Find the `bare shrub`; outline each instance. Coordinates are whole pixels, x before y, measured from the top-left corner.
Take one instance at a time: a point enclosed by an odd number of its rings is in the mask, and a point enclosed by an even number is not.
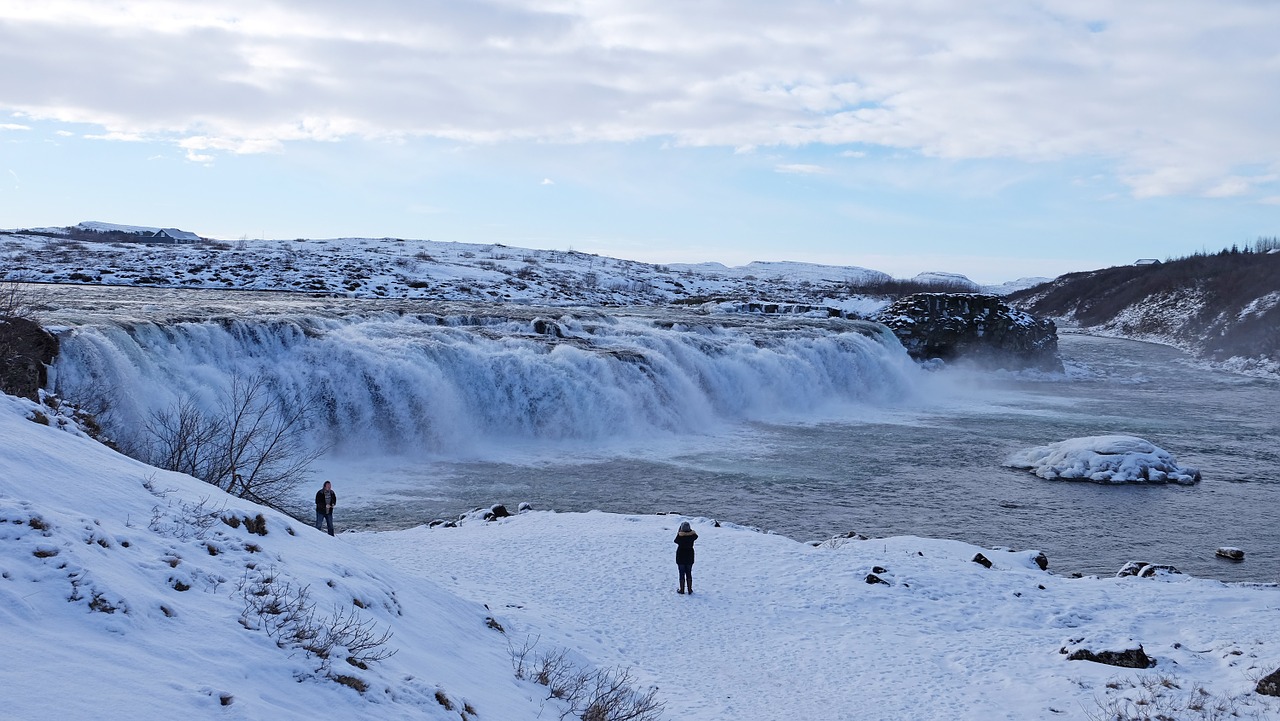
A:
[[[665,705],[657,699],[657,689],[638,690],[636,680],[627,668],[591,669],[580,666],[570,659],[565,649],[534,653],[538,639],[527,639],[521,647],[509,646],[516,678],[533,681],[548,688],[548,699],[560,699],[566,705],[560,719],[572,717],[585,721],[657,721],[661,716]]]
[[[897,299],[918,293],[934,292],[957,293],[971,293],[980,289],[977,284],[958,279],[948,280],[881,279],[883,280],[849,281],[844,288],[852,295],[861,295]]]
[[[309,447],[304,435],[311,411],[310,403],[293,405],[272,392],[267,379],[261,376],[243,377],[235,376],[214,411],[200,408],[191,398],[184,398],[172,407],[154,414],[145,426],[146,439],[133,454],[155,466],[188,474],[217,486],[233,495],[279,509],[291,497],[296,487],[308,478],[310,464],[324,452],[324,448]]]
[[[38,314],[48,301],[48,290],[41,285],[25,282],[21,277],[4,280],[0,280],[0,318],[21,318],[38,322]]]
[[[379,633],[373,620],[363,619],[352,609],[336,609],[332,615],[318,615],[308,586],[297,584],[272,570],[249,569],[238,585],[238,591],[244,601],[239,623],[246,628],[264,632],[282,648],[297,648],[319,660],[318,671],[339,682],[342,675],[332,672],[332,661],[336,652],[351,666],[362,669],[393,656],[397,650],[387,647],[393,633],[389,630]]]
[[[210,508],[207,496],[195,503],[181,502],[174,503],[170,501],[167,506],[154,505],[148,528],[152,531],[168,537],[183,540],[204,540],[214,525],[221,520],[224,507]]]
[[[1106,698],[1095,698],[1097,709],[1084,711],[1091,721],[1163,721],[1169,719],[1188,721],[1217,721],[1241,717],[1241,698],[1213,694],[1199,685],[1185,691],[1174,677],[1164,674],[1113,680],[1106,684],[1107,688],[1117,693]]]

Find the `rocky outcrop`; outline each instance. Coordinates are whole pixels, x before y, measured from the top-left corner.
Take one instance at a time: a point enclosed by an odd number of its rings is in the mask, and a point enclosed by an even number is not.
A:
[[[1258,694],[1280,697],[1280,669],[1277,669],[1258,681],[1255,689]]]
[[[1035,317],[1012,308],[995,295],[960,293],[920,293],[898,300],[879,314],[876,319],[891,329],[912,357],[921,360],[941,359],[947,361],[963,358],[1010,370],[1035,369],[1061,372],[1063,368],[1058,349],[1057,329],[1053,321]]]
[[[28,319],[15,317],[0,317],[0,391],[38,401],[39,390],[46,385],[48,368],[58,353],[58,340],[38,324]]]
[[[1141,645],[1135,648],[1118,651],[1103,650],[1097,652],[1087,649],[1077,649],[1069,653],[1068,660],[1082,660],[1120,667],[1140,669],[1149,668],[1156,665],[1156,661],[1146,654]]]

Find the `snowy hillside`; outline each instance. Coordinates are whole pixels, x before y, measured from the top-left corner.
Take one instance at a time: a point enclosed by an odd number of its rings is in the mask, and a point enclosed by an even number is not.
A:
[[[1280,667],[1280,644],[1269,630],[1280,625],[1280,586],[1228,584],[1179,576],[1069,579],[1041,571],[1035,551],[1010,552],[923,538],[837,539],[816,546],[707,519],[691,519],[698,534],[694,595],[676,595],[671,541],[680,517],[530,512],[487,523],[473,516],[458,527],[328,536],[301,522],[222,494],[210,485],[135,463],[91,441],[29,402],[0,396],[0,629],[6,644],[0,679],[5,719],[312,719],[450,719],[518,721],[560,717],[572,704],[550,696],[583,697],[567,685],[592,668],[653,702],[650,718],[726,721],[744,719],[1095,719],[1156,708],[1178,719],[1220,718],[1224,708],[1248,718],[1280,718],[1280,699],[1253,693],[1257,680]],[[1068,657],[1089,651],[1154,660],[1151,668],[1124,668]]]
[[[17,721],[41,719],[313,719],[321,709],[329,719],[457,719],[469,703],[468,719],[533,719],[542,705],[538,687],[513,678],[505,637],[486,625],[487,610],[477,603],[460,600],[433,582],[404,575],[299,521],[226,495],[211,485],[134,462],[73,431],[26,420],[30,416],[50,423],[49,409],[0,395],[0,635],[5,641],[0,669],[0,717]],[[306,626],[337,633],[328,660],[300,648],[326,639],[296,633]],[[294,618],[263,608],[270,600],[303,612]]]
[[[548,305],[645,305],[712,300],[763,300],[836,306],[850,299],[850,286],[890,279],[887,274],[863,268],[784,262],[757,262],[732,269],[716,263],[664,266],[568,251],[523,249],[504,246],[386,238],[273,241],[244,240],[165,245],[136,242],[131,235],[151,228],[85,222],[75,228],[0,232],[0,280],[194,288],[294,291],[364,298],[400,298],[463,301],[494,301]],[[962,276],[927,273],[923,280],[943,277],[976,286]]]
[[[1235,372],[1268,376],[1280,375],[1280,266],[1280,252],[1224,252],[1214,255],[1199,255],[1151,265],[1118,267],[1065,275],[1043,286],[1011,293],[1011,302],[1031,313],[1054,318],[1061,327],[1098,335],[1116,336],[1173,345],[1217,366]]]

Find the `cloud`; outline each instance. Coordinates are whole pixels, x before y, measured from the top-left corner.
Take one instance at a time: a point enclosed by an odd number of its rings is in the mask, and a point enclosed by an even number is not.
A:
[[[549,178],[544,178],[540,183],[540,185],[547,186],[555,185],[555,182]]]
[[[11,123],[0,123],[0,130],[7,131],[25,131],[31,129],[29,126]]]
[[[793,164],[782,164],[775,166],[775,172],[787,174],[816,175],[830,174],[830,170],[822,166],[810,164],[795,163]]]
[[[9,71],[0,92],[0,108],[36,119],[93,124],[104,131],[94,137],[196,141],[195,154],[279,152],[290,142],[430,137],[472,144],[529,141],[560,143],[658,141],[672,147],[775,148],[813,145],[883,147],[947,159],[1008,158],[1031,162],[1103,158],[1136,195],[1257,193],[1231,180],[1275,173],[1279,166],[1280,70],[1272,47],[1280,29],[1280,7],[1256,0],[1171,0],[1162,4],[1076,0],[975,4],[877,0],[707,3],[654,0],[638,7],[607,3],[548,3],[537,0],[477,0],[471,3],[317,0],[174,2],[167,0],[45,0],[0,4],[0,60]]]

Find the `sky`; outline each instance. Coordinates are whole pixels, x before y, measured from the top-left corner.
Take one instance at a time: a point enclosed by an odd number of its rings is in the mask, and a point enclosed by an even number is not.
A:
[[[653,0],[642,4],[617,0],[271,0],[119,0],[3,0],[0,17],[0,228],[59,226],[88,220],[181,228],[216,238],[397,237],[575,250],[657,263],[789,260],[869,267],[903,277],[926,271],[960,272],[983,283],[1057,274],[1241,245],[1280,231],[1280,6],[1270,0],[992,0],[978,4],[941,0]]]

